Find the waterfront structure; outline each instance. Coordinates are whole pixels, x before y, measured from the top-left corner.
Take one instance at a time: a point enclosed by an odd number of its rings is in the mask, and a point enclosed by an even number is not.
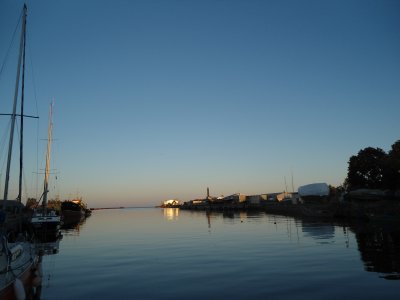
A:
[[[165,200],[161,206],[162,207],[177,207],[181,205],[180,201],[175,199],[168,199],[170,200]]]
[[[206,199],[195,199],[183,203],[179,208],[191,210],[221,211],[238,210],[257,210],[264,211],[268,213],[295,216],[299,217],[357,219],[361,218],[371,220],[396,220],[400,214],[400,203],[398,195],[390,191],[368,190],[357,190],[349,192],[346,195],[341,188],[334,188],[325,183],[312,183],[298,187],[298,192],[267,193],[248,196],[240,193],[233,194],[225,197],[210,197],[208,187]]]
[[[325,183],[314,183],[310,184],[304,185],[298,188],[298,193],[300,197],[300,201],[304,203],[309,202],[316,202],[327,201],[328,198],[330,193],[329,186]]]
[[[243,194],[240,193],[237,193],[224,197],[224,202],[228,202],[241,203],[245,202],[247,198],[247,196]]]
[[[262,195],[249,195],[248,197],[247,195],[247,200],[250,204],[255,205],[259,205],[262,200]]]

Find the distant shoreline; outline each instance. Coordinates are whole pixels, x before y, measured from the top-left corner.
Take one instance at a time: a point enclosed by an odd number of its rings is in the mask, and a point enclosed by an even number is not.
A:
[[[95,210],[99,210],[112,209],[123,209],[126,207],[105,207],[101,208],[90,208],[91,211]]]
[[[153,208],[153,206],[148,206],[132,207],[126,207],[120,206],[122,207],[110,207],[94,208],[90,208],[91,211],[98,210],[102,210],[117,209],[121,209],[138,208]]]

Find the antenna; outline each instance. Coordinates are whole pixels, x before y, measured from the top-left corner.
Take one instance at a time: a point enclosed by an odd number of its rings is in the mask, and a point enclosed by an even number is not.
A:
[[[294,193],[294,185],[293,176],[293,172],[291,169],[291,173],[292,185],[292,193]]]
[[[286,176],[284,176],[285,188],[285,195],[287,191],[287,189]]]

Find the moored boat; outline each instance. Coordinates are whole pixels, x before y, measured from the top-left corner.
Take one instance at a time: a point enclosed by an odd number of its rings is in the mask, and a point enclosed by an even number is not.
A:
[[[21,202],[22,189],[23,135],[23,120],[25,116],[23,111],[24,93],[24,83],[26,32],[26,26],[27,8],[24,4],[22,14],[22,25],[18,61],[17,76],[15,86],[15,92],[11,117],[11,122],[8,151],[6,175],[3,200],[1,200],[0,221],[0,299],[25,299],[26,292],[23,284],[30,278],[36,267],[38,257],[35,252],[33,245],[28,238],[23,232],[23,210],[24,206]],[[9,200],[8,197],[10,177],[11,162],[15,124],[17,116],[20,116],[21,124],[19,129],[20,137],[20,147],[19,151],[20,159],[20,167],[19,186],[17,200]],[[21,87],[21,113],[17,115],[16,109],[17,105],[19,87]],[[20,76],[23,80],[20,86]]]
[[[70,200],[66,200],[61,203],[61,211],[63,219],[63,224],[77,223],[79,222],[86,217],[86,207],[82,201],[82,198],[78,198],[76,199]]]
[[[61,218],[55,210],[44,210],[40,209],[35,209],[30,222],[34,231],[35,235],[38,239],[43,241],[55,239],[60,235],[61,222]]]
[[[35,235],[39,240],[43,241],[56,239],[60,235],[61,220],[61,216],[57,214],[54,209],[49,209],[47,203],[48,186],[50,169],[50,163],[52,135],[52,129],[53,125],[52,120],[52,109],[53,105],[51,105],[49,113],[48,136],[47,148],[46,157],[46,163],[44,181],[44,189],[42,197],[42,205],[34,210],[31,220],[31,224],[33,228]]]
[[[0,299],[23,299],[26,297],[23,297],[26,293],[24,286],[28,285],[34,275],[38,261],[38,257],[35,252],[34,245],[24,239],[13,242],[8,242],[6,238],[2,236],[0,244],[2,248],[0,256]]]

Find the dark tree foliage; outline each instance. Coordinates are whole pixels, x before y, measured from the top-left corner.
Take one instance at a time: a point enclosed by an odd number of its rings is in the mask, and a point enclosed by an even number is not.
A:
[[[390,151],[389,151],[387,159],[386,176],[388,188],[393,189],[399,189],[400,187],[400,140],[397,140],[392,146]]]
[[[389,152],[389,156],[392,156],[394,158],[400,159],[400,140],[396,141],[391,147],[392,148]]]
[[[391,149],[387,155],[382,149],[378,148],[367,147],[367,148],[360,150],[356,156],[352,156],[349,161],[348,174],[345,183],[347,189],[367,188],[374,189],[389,189],[394,190],[400,188],[400,140],[399,140],[393,144]]]
[[[347,184],[350,189],[362,188],[366,188],[377,189],[383,188],[384,182],[384,169],[386,154],[382,149],[369,147],[362,150],[360,150],[357,156],[352,156],[349,161]]]
[[[37,206],[37,202],[35,198],[28,198],[25,206],[29,208],[32,208]]]

